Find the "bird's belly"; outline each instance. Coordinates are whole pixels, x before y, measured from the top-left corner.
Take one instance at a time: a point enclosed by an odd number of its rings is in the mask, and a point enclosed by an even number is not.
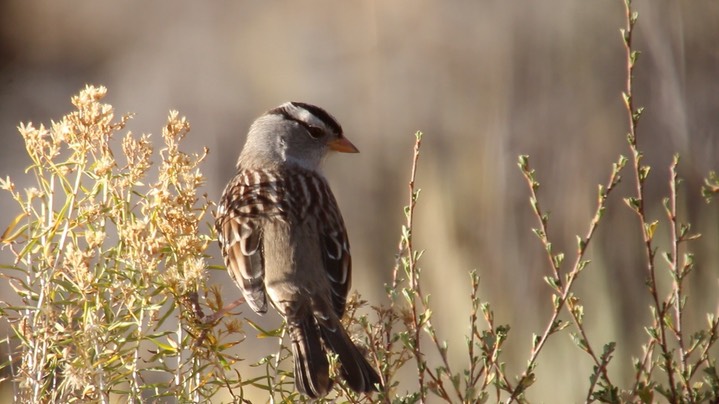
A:
[[[319,242],[320,238],[315,226],[310,223],[290,225],[282,221],[276,221],[265,225],[263,229],[263,242],[265,265],[265,284],[267,295],[276,307],[280,309],[288,303],[308,302],[325,296],[330,297],[330,285],[325,273],[322,252]]]

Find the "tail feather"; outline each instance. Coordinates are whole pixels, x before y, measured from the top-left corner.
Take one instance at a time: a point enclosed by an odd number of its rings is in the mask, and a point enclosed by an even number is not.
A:
[[[312,398],[317,398],[326,395],[332,387],[333,383],[329,376],[329,365],[325,351],[321,344],[319,331],[313,317],[308,315],[298,321],[289,324],[295,367],[295,383],[298,390],[302,393]]]
[[[351,389],[357,392],[364,392],[377,391],[381,386],[381,379],[378,374],[351,340],[342,326],[338,323],[332,328],[320,325],[320,330],[323,339],[329,348],[338,355],[341,366],[341,372],[343,377],[347,382]]]

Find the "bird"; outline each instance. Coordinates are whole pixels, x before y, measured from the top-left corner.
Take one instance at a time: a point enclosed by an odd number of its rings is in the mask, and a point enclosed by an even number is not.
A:
[[[340,321],[344,313],[351,282],[352,265],[347,231],[336,200],[322,171],[323,160],[330,152],[359,153],[358,149],[344,136],[342,128],[335,118],[320,107],[302,102],[287,102],[264,113],[252,123],[236,164],[237,171],[224,190],[217,208],[215,225],[224,262],[231,277],[241,290],[246,303],[258,314],[266,314],[269,302],[285,320],[293,351],[295,384],[297,390],[311,398],[323,397],[331,391],[334,382],[329,373],[328,349],[336,354],[341,365],[339,373],[353,391],[362,393],[380,390],[383,383],[378,373],[354,343]]]

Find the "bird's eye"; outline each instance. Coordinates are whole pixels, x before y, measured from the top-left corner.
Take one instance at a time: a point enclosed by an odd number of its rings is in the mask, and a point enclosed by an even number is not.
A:
[[[323,136],[324,132],[321,128],[313,126],[308,126],[308,131],[310,135],[313,139],[318,139]]]

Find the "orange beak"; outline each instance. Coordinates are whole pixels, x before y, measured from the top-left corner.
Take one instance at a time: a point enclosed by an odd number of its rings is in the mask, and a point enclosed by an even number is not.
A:
[[[338,152],[347,153],[359,153],[359,150],[347,139],[343,137],[338,138],[329,142],[328,145],[330,149]]]

